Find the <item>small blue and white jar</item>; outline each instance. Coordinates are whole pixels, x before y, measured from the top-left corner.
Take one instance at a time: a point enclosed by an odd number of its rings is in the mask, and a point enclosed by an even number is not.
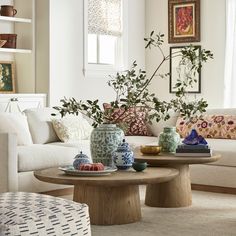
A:
[[[132,167],[132,163],[134,162],[134,157],[133,153],[130,148],[128,143],[124,141],[126,140],[124,138],[123,141],[120,145],[119,144],[117,149],[113,154],[113,160],[116,167],[121,170],[126,170]]]
[[[91,162],[88,156],[82,153],[82,152],[81,150],[80,154],[79,154],[75,156],[75,161],[74,159],[73,165],[74,169],[79,170],[80,165],[82,164],[86,164],[91,163]]]

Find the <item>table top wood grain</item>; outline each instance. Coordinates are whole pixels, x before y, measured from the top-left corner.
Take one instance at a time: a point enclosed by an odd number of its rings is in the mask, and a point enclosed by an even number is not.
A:
[[[79,185],[84,184],[82,185],[105,186],[112,186],[137,185],[148,184],[165,182],[171,180],[179,174],[178,170],[171,168],[161,168],[149,167],[141,172],[137,172],[131,168],[130,170],[123,171],[119,171],[119,170],[108,175],[102,176],[95,176],[91,177],[85,176],[73,176],[67,175],[62,171],[57,168],[50,168],[43,170],[39,170],[34,172],[35,177],[40,180],[46,182],[58,184]]]

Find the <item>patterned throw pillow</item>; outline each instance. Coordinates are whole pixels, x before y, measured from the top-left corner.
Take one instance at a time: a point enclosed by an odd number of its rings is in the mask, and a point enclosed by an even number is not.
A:
[[[236,139],[236,116],[234,115],[203,115],[201,119],[194,118],[189,120],[185,120],[179,117],[176,124],[177,132],[182,136],[180,137],[184,138],[189,134],[192,129],[196,129],[199,135],[201,135],[205,138],[226,139]]]
[[[130,108],[126,111],[123,110],[125,109],[121,109],[115,108],[112,114],[111,113],[112,120],[115,120],[117,124],[122,123],[127,125],[127,129],[125,131],[125,135],[128,136],[152,136],[151,132],[148,129],[146,122],[146,117],[147,113],[144,109],[138,108]],[[103,106],[105,110],[107,110],[111,109],[111,105],[104,102]]]
[[[52,121],[53,127],[60,140],[63,142],[69,142],[78,141],[82,139],[89,139],[91,133],[93,128],[92,127],[88,122],[87,120],[83,118],[81,114],[77,116],[71,115],[63,117],[64,118],[58,119],[52,119]]]

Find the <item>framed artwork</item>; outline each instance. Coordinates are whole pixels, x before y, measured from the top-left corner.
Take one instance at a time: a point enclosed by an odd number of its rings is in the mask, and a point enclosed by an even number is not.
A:
[[[195,42],[199,42],[200,40],[200,0],[168,0],[168,40],[169,43],[178,43]]]
[[[201,93],[201,69],[198,73],[196,70],[195,74],[192,69],[191,71],[192,65],[192,64],[190,60],[184,61],[184,64],[181,56],[176,56],[181,50],[181,49],[187,47],[185,46],[179,46],[177,47],[170,47],[170,76],[169,93],[174,93],[178,91],[175,87],[178,80],[182,81],[186,80],[190,77],[193,78],[194,84],[193,82],[192,86],[187,87],[187,88],[186,92],[191,93]],[[201,46],[193,46],[197,48],[197,52],[199,56],[199,54],[201,49]]]
[[[12,62],[8,62],[0,61],[0,93],[15,93],[15,86],[14,69],[14,63]]]

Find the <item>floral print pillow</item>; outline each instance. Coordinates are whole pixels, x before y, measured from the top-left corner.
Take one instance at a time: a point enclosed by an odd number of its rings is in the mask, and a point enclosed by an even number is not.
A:
[[[149,130],[147,126],[146,119],[147,112],[143,109],[139,108],[130,108],[126,111],[120,108],[114,108],[112,115],[111,113],[111,118],[116,121],[116,125],[117,124],[125,131],[125,135],[128,136],[152,136],[152,134]],[[105,111],[111,109],[111,105],[104,102],[103,106],[105,110]]]
[[[196,129],[199,135],[203,136],[205,138],[226,139],[236,139],[236,116],[232,115],[204,115],[200,118],[194,118],[187,120],[182,119],[184,118],[179,117],[176,124],[176,128],[181,137],[184,138],[189,134],[192,129]]]

